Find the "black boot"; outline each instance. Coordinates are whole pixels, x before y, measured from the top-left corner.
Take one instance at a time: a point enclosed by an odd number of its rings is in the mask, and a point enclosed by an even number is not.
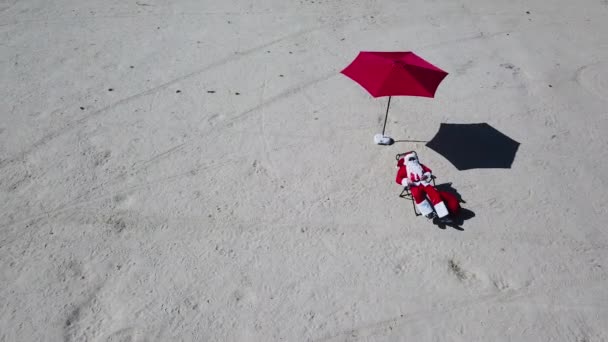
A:
[[[450,216],[451,215],[447,215],[439,219],[439,223],[440,222],[444,224],[453,224],[454,222]]]

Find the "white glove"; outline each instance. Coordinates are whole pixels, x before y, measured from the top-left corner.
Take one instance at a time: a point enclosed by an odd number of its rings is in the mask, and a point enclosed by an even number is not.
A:
[[[423,174],[423,180],[428,183],[431,182],[432,178],[432,174],[429,172],[427,172]]]
[[[408,178],[403,178],[403,180],[401,182],[402,186],[407,187],[409,186],[409,182]]]

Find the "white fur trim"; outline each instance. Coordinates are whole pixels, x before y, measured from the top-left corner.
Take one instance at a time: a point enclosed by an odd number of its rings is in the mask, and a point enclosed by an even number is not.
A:
[[[407,187],[409,186],[408,181],[408,179],[407,178],[403,178],[403,180],[401,182],[402,186]]]
[[[410,180],[418,185],[423,178],[424,171],[421,164],[419,162],[416,152],[410,152],[404,156],[405,160],[404,160],[408,175],[407,175]],[[407,160],[412,157],[416,159],[412,161]]]
[[[418,157],[416,152],[414,151],[412,151],[402,156],[402,159],[404,159],[404,161],[407,161],[409,157],[413,156],[417,158],[415,159],[418,160]]]
[[[448,215],[449,213],[444,202],[442,201],[435,205],[434,207],[438,217],[441,218],[442,218]]]
[[[425,200],[420,203],[416,204],[417,207],[421,214],[425,216],[433,212],[433,208],[428,200],[425,199]]]

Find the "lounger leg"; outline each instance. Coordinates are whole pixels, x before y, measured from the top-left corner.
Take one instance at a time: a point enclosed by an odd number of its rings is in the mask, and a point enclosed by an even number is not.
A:
[[[415,215],[415,216],[419,216],[423,214],[418,213],[416,206],[415,201],[413,197],[414,196],[410,196],[414,211]]]

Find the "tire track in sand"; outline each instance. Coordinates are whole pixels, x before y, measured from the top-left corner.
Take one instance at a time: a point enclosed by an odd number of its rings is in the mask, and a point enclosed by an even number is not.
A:
[[[466,299],[461,301],[455,301],[444,306],[440,306],[433,310],[427,310],[404,314],[394,318],[376,322],[361,325],[351,329],[344,330],[338,333],[315,339],[313,341],[318,342],[344,340],[354,340],[370,338],[383,333],[390,333],[396,327],[403,326],[425,320],[436,320],[439,316],[481,305],[502,304],[517,304],[518,301],[543,294],[546,294],[548,289],[542,287],[534,289],[525,287],[520,289],[501,291],[497,293],[491,293],[483,295],[479,297]],[[575,281],[576,285],[583,280]],[[577,285],[568,287],[575,288]]]
[[[68,123],[64,126],[54,131],[48,133],[36,141],[28,148],[21,152],[18,156],[0,161],[0,168],[4,168],[7,164],[22,160],[28,155],[43,145],[85,123],[91,119],[122,105],[138,99],[158,92],[162,90],[166,89],[175,84],[199,75],[213,69],[238,60],[286,40],[301,36],[318,30],[327,25],[323,25],[298,31],[278,38],[252,48],[231,55],[211,63],[202,68],[189,73],[143,91],[123,98],[74,121]]]

